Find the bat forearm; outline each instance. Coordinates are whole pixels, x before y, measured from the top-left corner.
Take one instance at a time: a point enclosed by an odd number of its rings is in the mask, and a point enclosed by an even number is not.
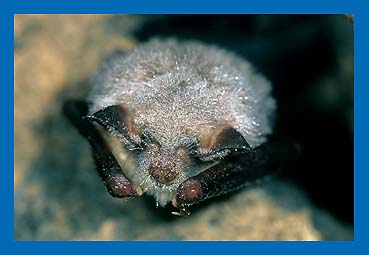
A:
[[[132,184],[124,174],[121,168],[113,155],[109,146],[104,140],[102,136],[94,125],[88,120],[82,118],[87,115],[87,104],[83,101],[69,101],[64,104],[63,112],[71,122],[88,141],[91,146],[93,155],[97,166],[97,169],[109,193],[115,197],[129,197],[141,195],[141,189],[137,186]]]
[[[222,195],[244,187],[268,176],[282,165],[294,158],[299,154],[298,150],[294,144],[285,145],[281,148],[279,143],[271,143],[259,147],[242,155],[234,156],[228,158],[218,164],[199,174],[187,180],[180,185],[177,191],[177,194],[173,202],[174,206],[185,212],[189,206],[196,204],[204,200]]]

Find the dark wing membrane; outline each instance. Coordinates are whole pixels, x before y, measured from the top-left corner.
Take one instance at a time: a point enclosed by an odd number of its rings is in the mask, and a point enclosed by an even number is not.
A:
[[[127,197],[138,196],[142,193],[139,187],[132,184],[128,178],[124,174],[119,164],[112,153],[110,148],[97,129],[90,121],[83,118],[87,113],[89,107],[85,101],[74,100],[70,100],[64,103],[63,110],[64,114],[79,132],[82,135],[86,138],[91,146],[97,169],[109,193],[115,197]]]
[[[188,214],[188,207],[204,200],[222,195],[247,186],[263,179],[282,169],[285,165],[297,160],[300,154],[300,147],[294,143],[286,141],[271,141],[253,149],[249,149],[240,154],[231,153],[214,166],[197,175],[190,178],[182,183],[179,187],[173,205],[180,209],[181,214]]]

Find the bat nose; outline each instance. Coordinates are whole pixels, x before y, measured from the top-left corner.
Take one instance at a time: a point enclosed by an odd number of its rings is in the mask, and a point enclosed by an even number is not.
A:
[[[176,165],[170,157],[160,157],[162,158],[155,159],[151,164],[149,170],[150,175],[158,182],[162,184],[168,184],[174,180],[177,176],[178,175],[178,171],[176,169]]]

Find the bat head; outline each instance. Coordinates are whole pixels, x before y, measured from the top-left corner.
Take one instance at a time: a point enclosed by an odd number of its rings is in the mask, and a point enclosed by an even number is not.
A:
[[[161,129],[157,129],[147,126],[141,126],[136,124],[134,114],[123,105],[114,105],[105,108],[85,117],[87,119],[97,124],[116,158],[127,176],[134,184],[138,185],[149,194],[154,195],[157,200],[157,204],[163,206],[172,199],[179,185],[189,178],[198,174],[217,163],[232,153],[247,151],[250,147],[242,135],[235,129],[228,125],[223,124],[209,129],[202,133],[190,132],[182,128],[180,133],[177,129],[170,130],[169,124],[167,132],[161,132]],[[172,135],[167,137],[171,131]]]

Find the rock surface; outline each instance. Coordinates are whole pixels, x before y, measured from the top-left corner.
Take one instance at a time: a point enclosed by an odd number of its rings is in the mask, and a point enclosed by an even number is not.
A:
[[[112,198],[105,190],[95,170],[87,143],[61,115],[61,105],[66,98],[79,98],[84,96],[86,80],[101,59],[116,49],[131,49],[136,43],[131,30],[142,22],[143,16],[119,16],[120,30],[112,29],[111,24],[117,16],[95,15],[16,15],[15,20],[15,173],[14,181],[15,189],[15,239],[20,240],[326,240],[342,240],[353,239],[353,227],[342,224],[326,211],[316,208],[296,184],[283,180],[274,180],[263,184],[208,203],[194,210],[190,217],[180,218],[170,215],[167,210],[155,209],[154,201],[149,198],[143,198],[124,200]]]

